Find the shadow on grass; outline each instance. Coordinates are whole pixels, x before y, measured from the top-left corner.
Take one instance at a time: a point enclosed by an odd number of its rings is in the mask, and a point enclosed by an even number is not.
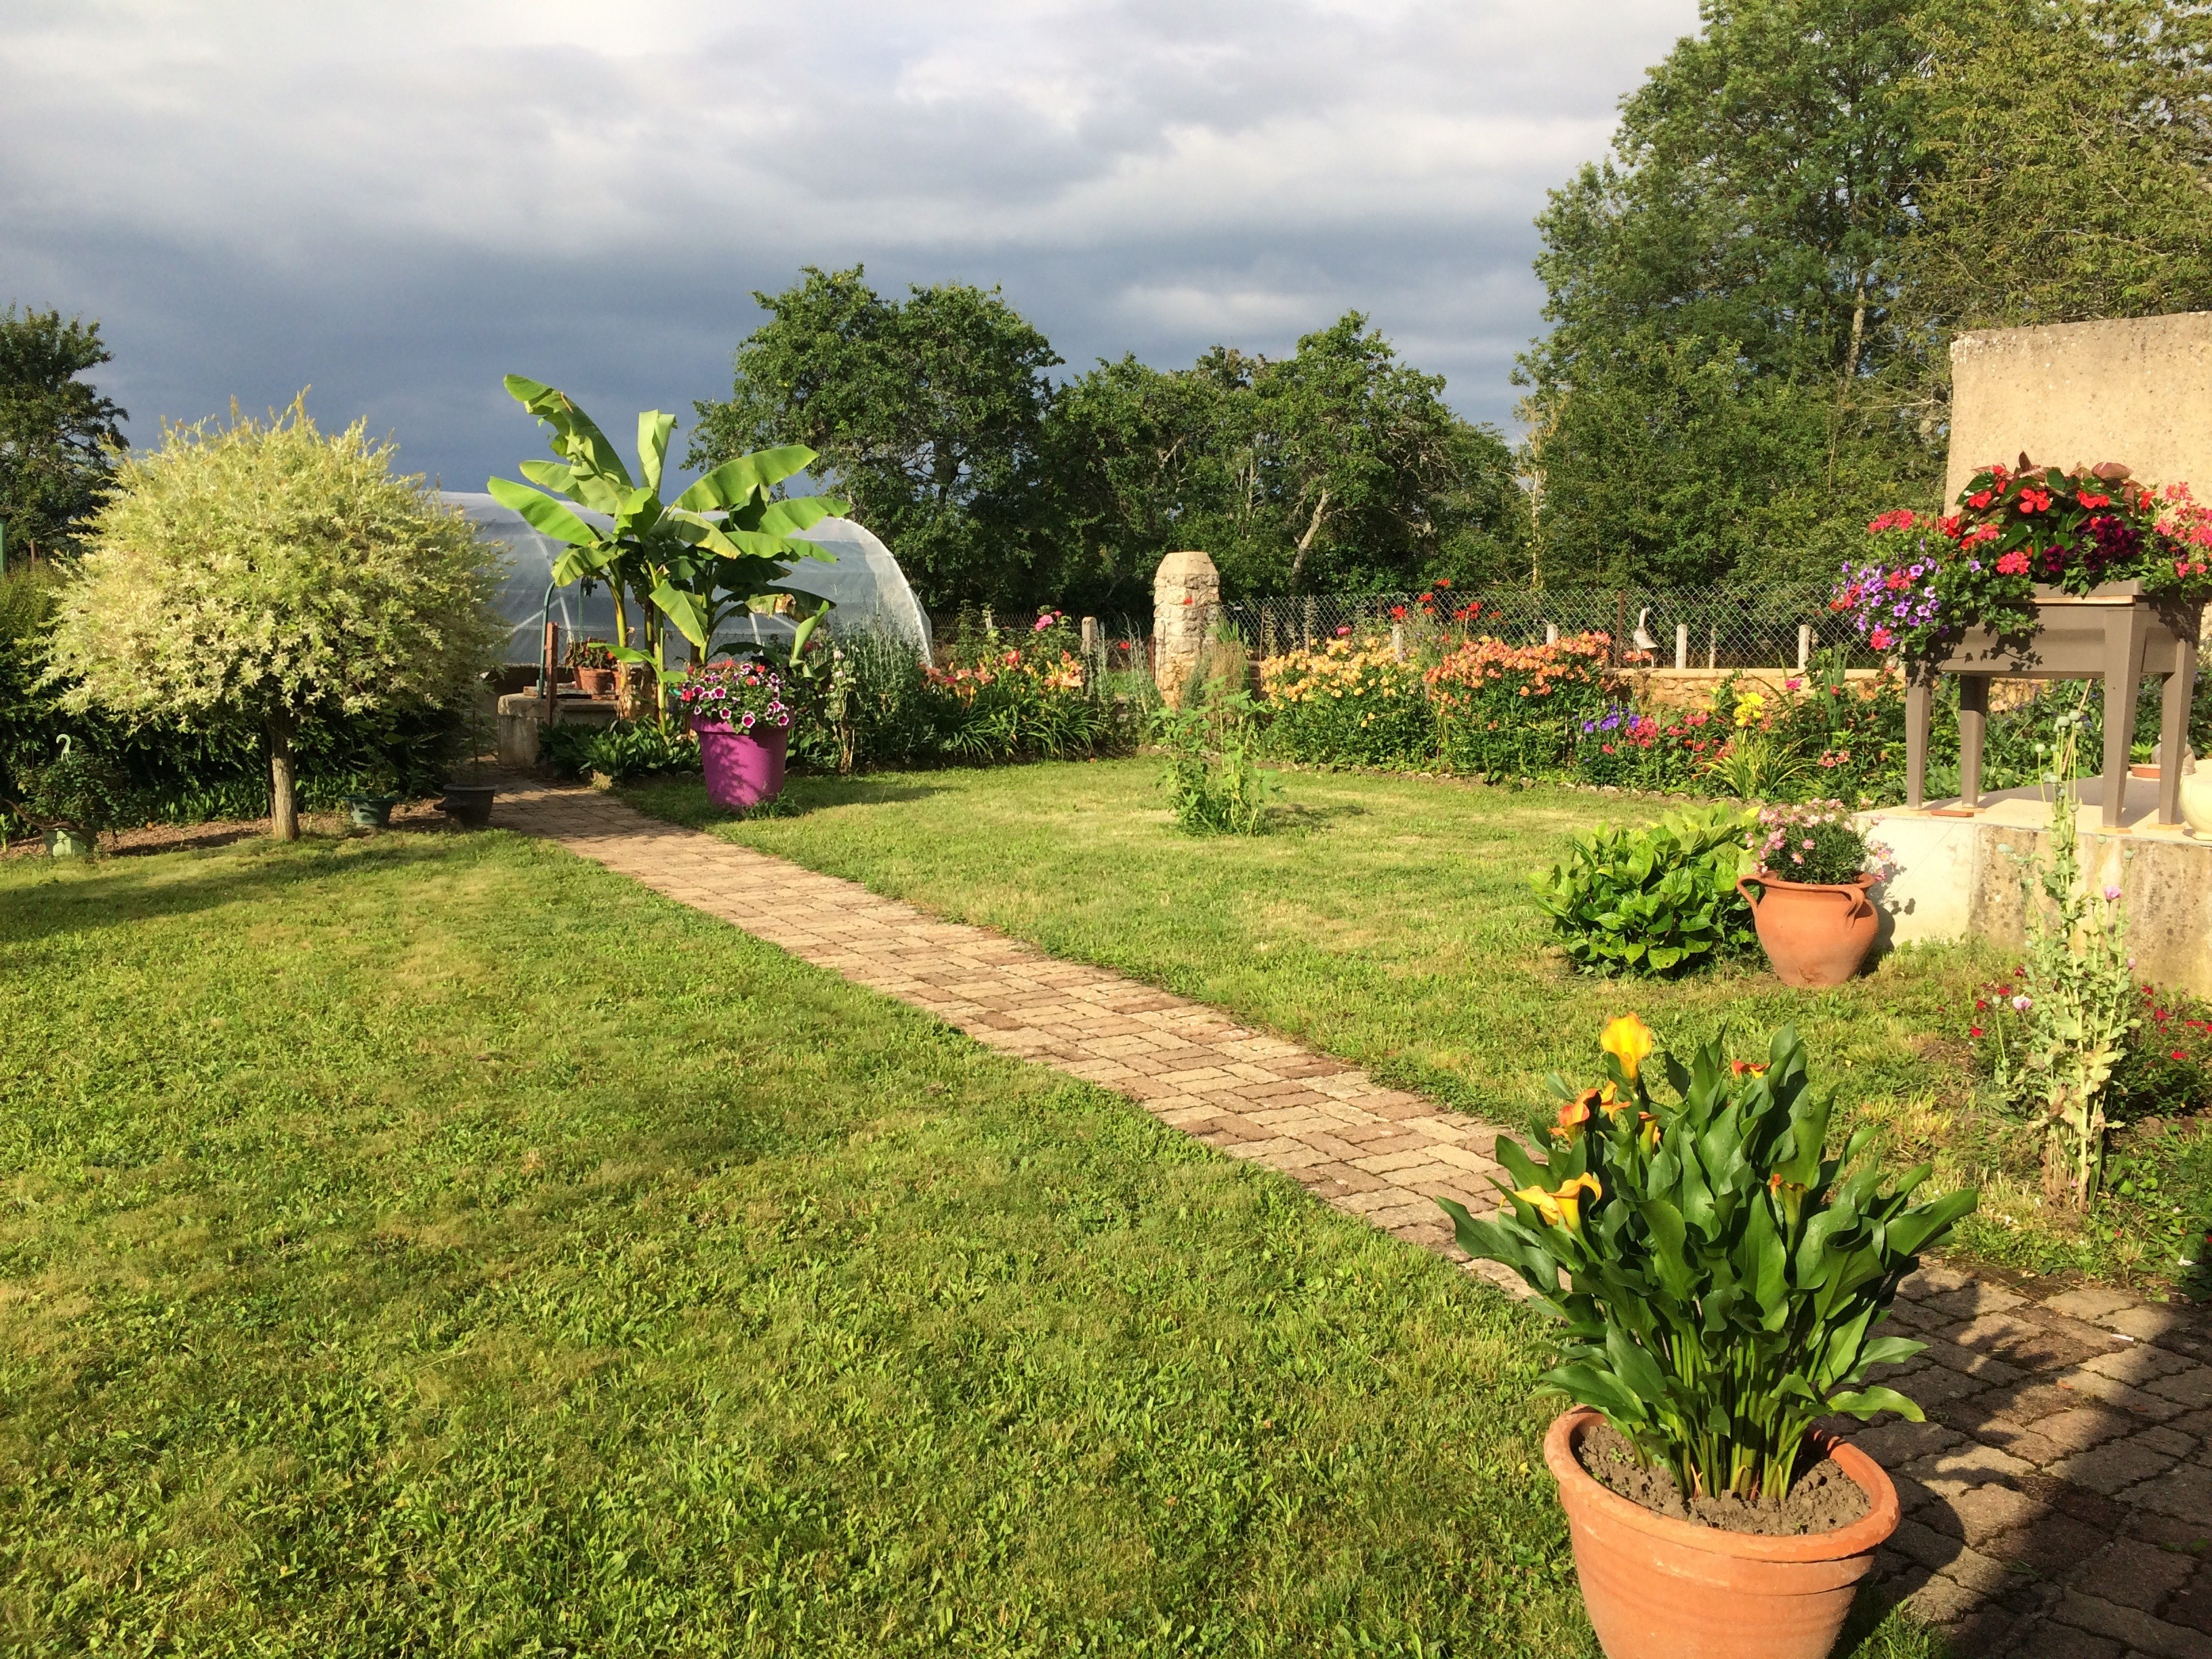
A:
[[[690,828],[701,829],[757,818],[801,817],[816,811],[847,805],[872,805],[921,799],[939,793],[940,787],[903,774],[862,775],[846,776],[795,776],[789,779],[781,796],[750,811],[732,811],[708,802],[703,780],[694,776],[655,780],[622,787],[618,792],[623,799],[646,815]]]
[[[453,838],[440,835],[310,838],[289,846],[252,837],[266,847],[222,860],[194,860],[173,878],[147,885],[141,864],[118,868],[108,857],[52,870],[52,879],[0,884],[0,945],[23,946],[52,936],[106,930],[156,918],[186,915],[270,896],[337,876],[378,872],[437,858]],[[343,865],[329,856],[342,846],[352,850]]]

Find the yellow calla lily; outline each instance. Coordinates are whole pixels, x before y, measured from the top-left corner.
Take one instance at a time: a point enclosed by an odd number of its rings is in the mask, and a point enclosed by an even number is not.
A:
[[[1601,1048],[1617,1058],[1626,1076],[1632,1080],[1638,1078],[1642,1062],[1656,1049],[1656,1037],[1636,1013],[1631,1012],[1608,1022],[1601,1036]]]
[[[1602,1187],[1595,1176],[1586,1173],[1570,1179],[1555,1191],[1547,1192],[1537,1187],[1516,1189],[1512,1195],[1530,1203],[1546,1223],[1574,1231],[1579,1227],[1581,1194],[1586,1191],[1593,1201],[1602,1195]]]

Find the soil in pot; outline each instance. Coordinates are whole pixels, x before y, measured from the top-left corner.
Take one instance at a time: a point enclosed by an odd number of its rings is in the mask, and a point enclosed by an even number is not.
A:
[[[1610,1490],[1653,1512],[1726,1531],[1765,1536],[1807,1535],[1830,1532],[1860,1520],[1869,1510],[1866,1494],[1831,1457],[1802,1468],[1784,1503],[1777,1509],[1728,1494],[1700,1496],[1686,1502],[1671,1474],[1660,1464],[1639,1464],[1631,1443],[1609,1424],[1602,1423],[1583,1432],[1575,1448],[1578,1462],[1591,1476]]]

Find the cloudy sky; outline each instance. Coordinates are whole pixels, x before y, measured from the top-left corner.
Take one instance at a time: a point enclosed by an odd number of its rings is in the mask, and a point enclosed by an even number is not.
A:
[[[131,410],[133,441],[151,441],[162,418],[282,404],[303,385],[325,426],[362,416],[399,441],[404,462],[467,490],[538,447],[531,425],[498,388],[508,369],[564,386],[616,430],[637,410],[726,393],[732,348],[760,319],[750,292],[787,287],[802,264],[865,264],[881,290],[951,279],[999,286],[1076,367],[1125,351],[1171,367],[1218,340],[1276,354],[1351,307],[1364,310],[1473,417],[1510,422],[1510,360],[1538,327],[1540,295],[1528,269],[1544,191],[1604,150],[1617,100],[1696,19],[1695,0],[839,0],[805,8],[733,0],[519,1],[0,0],[0,300],[98,317],[117,359],[96,378]]]

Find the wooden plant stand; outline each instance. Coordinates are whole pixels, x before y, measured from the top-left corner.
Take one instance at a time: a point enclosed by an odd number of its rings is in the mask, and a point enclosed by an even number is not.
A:
[[[1957,811],[1968,815],[1978,810],[1990,680],[1998,678],[2048,680],[2101,678],[2105,686],[2102,826],[2121,829],[2137,687],[2145,672],[2163,676],[2157,823],[2179,825],[2181,773],[2196,669],[2201,604],[2146,597],[2136,581],[2103,584],[2082,598],[2039,586],[2035,602],[2039,627],[2025,639],[2002,639],[1985,629],[1967,632],[1942,659],[1922,662],[1909,669],[1906,690],[1907,807],[1923,807],[1934,692],[1941,673],[1960,677],[1960,797]]]

